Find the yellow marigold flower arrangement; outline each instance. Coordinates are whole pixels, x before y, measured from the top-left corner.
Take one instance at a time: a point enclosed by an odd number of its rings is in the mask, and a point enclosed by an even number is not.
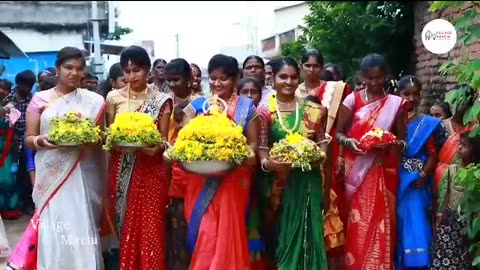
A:
[[[69,111],[68,113],[62,116],[58,116],[51,119],[50,126],[50,131],[48,135],[49,141],[55,144],[78,144],[76,145],[91,143],[96,143],[101,139],[100,135],[101,133],[100,129],[91,119],[83,117],[81,114],[75,111]]]
[[[251,152],[246,138],[243,134],[243,128],[232,121],[224,114],[216,110],[212,110],[210,114],[206,115],[200,115],[191,120],[187,125],[180,130],[175,144],[169,152],[169,157],[182,162],[205,161],[222,161],[240,164],[250,156]]]
[[[107,130],[106,135],[106,142],[104,146],[104,150],[110,150],[113,145],[124,143],[142,146],[152,146],[162,142],[162,137],[155,124],[151,116],[145,113],[135,112],[124,112],[118,114],[113,122]]]
[[[270,158],[277,161],[282,162],[291,163],[293,168],[300,168],[304,171],[309,171],[312,169],[311,164],[319,161],[322,159],[326,158],[326,154],[322,151],[316,143],[309,139],[303,136],[299,133],[291,133],[293,134],[288,134],[285,138],[275,143],[270,151]]]

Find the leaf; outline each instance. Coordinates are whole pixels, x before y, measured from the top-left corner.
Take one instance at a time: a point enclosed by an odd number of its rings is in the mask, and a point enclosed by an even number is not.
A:
[[[474,266],[478,266],[480,263],[480,256],[478,257],[477,257],[473,260],[472,265]]]

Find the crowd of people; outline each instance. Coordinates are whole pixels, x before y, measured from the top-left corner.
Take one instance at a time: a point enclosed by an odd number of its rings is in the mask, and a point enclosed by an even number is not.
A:
[[[217,270],[278,270],[471,269],[473,259],[456,208],[463,190],[452,179],[458,168],[480,162],[480,139],[467,136],[473,125],[463,125],[463,115],[471,104],[461,107],[452,115],[448,104],[440,100],[432,106],[429,115],[419,112],[421,84],[412,74],[393,81],[386,59],[378,54],[368,54],[362,61],[353,86],[348,85],[339,65],[324,62],[322,54],[316,49],[308,49],[298,63],[290,56],[265,63],[262,58],[254,55],[246,58],[241,67],[235,58],[221,54],[213,56],[207,64],[210,92],[227,102],[227,116],[242,128],[248,144],[256,155],[219,179],[186,172],[179,163],[165,159],[163,153],[169,145],[174,145],[179,131],[193,118],[204,113],[202,105],[208,100],[202,91],[200,67],[180,58],[167,62],[161,58],[151,63],[148,53],[142,47],[132,46],[121,52],[120,62],[111,66],[107,80],[102,82],[86,70],[86,62],[81,50],[69,46],[60,50],[54,67],[36,74],[27,70],[16,75],[14,90],[10,81],[0,79],[0,97],[2,104],[0,127],[0,213],[3,219],[16,219],[23,213],[33,215],[32,222],[9,257],[8,269],[43,270],[67,269],[78,270],[94,269]],[[136,111],[150,115],[167,143],[135,150],[119,147],[107,152],[101,149],[102,143],[64,148],[51,143],[48,137],[51,118],[74,110],[92,119],[103,129],[112,124],[119,113]],[[269,158],[269,151],[274,143],[295,132],[313,140],[327,153],[327,158],[309,172]],[[374,127],[395,134],[396,140],[393,144],[375,146],[371,151],[362,150],[359,140]],[[12,127],[7,120],[11,107],[20,111],[21,116]],[[38,92],[30,94],[37,82]],[[468,95],[476,96],[472,88]]]

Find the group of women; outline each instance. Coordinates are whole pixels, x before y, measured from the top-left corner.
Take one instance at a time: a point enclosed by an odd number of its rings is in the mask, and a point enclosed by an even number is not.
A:
[[[109,76],[114,89],[104,97],[78,87],[85,70],[85,60],[79,48],[66,47],[59,52],[56,63],[58,82],[55,87],[35,94],[27,110],[27,145],[35,151],[36,180],[33,193],[36,209],[34,230],[25,233],[9,261],[9,269],[20,269],[33,260],[37,269],[103,269],[242,270],[299,269],[308,270],[345,269],[423,269],[430,266],[434,269],[467,269],[469,265],[467,247],[452,208],[452,194],[461,194],[449,180],[451,163],[464,164],[478,162],[478,140],[464,135],[461,111],[451,117],[452,131],[447,142],[443,121],[418,112],[421,85],[413,75],[400,79],[393,94],[388,92],[389,68],[384,58],[376,53],[366,56],[360,66],[361,85],[352,92],[335,67],[331,65],[332,80],[323,81],[324,59],[318,50],[308,50],[299,63],[288,57],[265,63],[259,56],[248,57],[243,64],[243,79],[236,58],[220,54],[212,57],[208,65],[210,91],[227,102],[227,117],[242,127],[249,146],[257,155],[222,177],[205,177],[184,171],[178,163],[164,160],[163,153],[169,145],[164,143],[134,151],[118,147],[107,153],[101,151],[101,143],[65,148],[49,143],[50,118],[74,110],[96,121],[101,128],[107,128],[119,113],[137,111],[151,115],[165,140],[173,145],[179,130],[191,119],[203,113],[203,104],[209,100],[197,88],[198,71],[183,59],[154,63],[154,69],[162,73],[163,82],[148,84],[152,66],[148,54],[142,47],[132,46],[122,52],[120,62],[111,67]],[[329,156],[310,171],[303,171],[269,158],[269,150],[274,143],[295,131],[314,141]],[[364,152],[359,145],[360,138],[375,127],[391,132],[397,137],[394,144],[376,146],[372,151]],[[455,239],[449,238],[454,230],[458,234]],[[443,203],[433,203],[437,196]],[[19,248],[27,242],[27,249]]]

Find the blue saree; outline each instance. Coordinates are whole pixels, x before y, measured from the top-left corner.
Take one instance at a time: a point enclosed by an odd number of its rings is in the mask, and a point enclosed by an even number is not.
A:
[[[440,120],[426,115],[423,115],[408,124],[407,133],[407,143],[408,147],[402,158],[400,173],[400,183],[397,196],[397,230],[398,236],[396,262],[396,270],[429,267],[431,260],[430,248],[432,239],[431,210],[433,201],[432,190],[433,176],[429,176],[424,186],[419,188],[413,186],[414,182],[420,178],[419,171],[423,168],[429,157],[427,146],[428,140],[433,136],[437,143],[444,134],[443,127]]]

